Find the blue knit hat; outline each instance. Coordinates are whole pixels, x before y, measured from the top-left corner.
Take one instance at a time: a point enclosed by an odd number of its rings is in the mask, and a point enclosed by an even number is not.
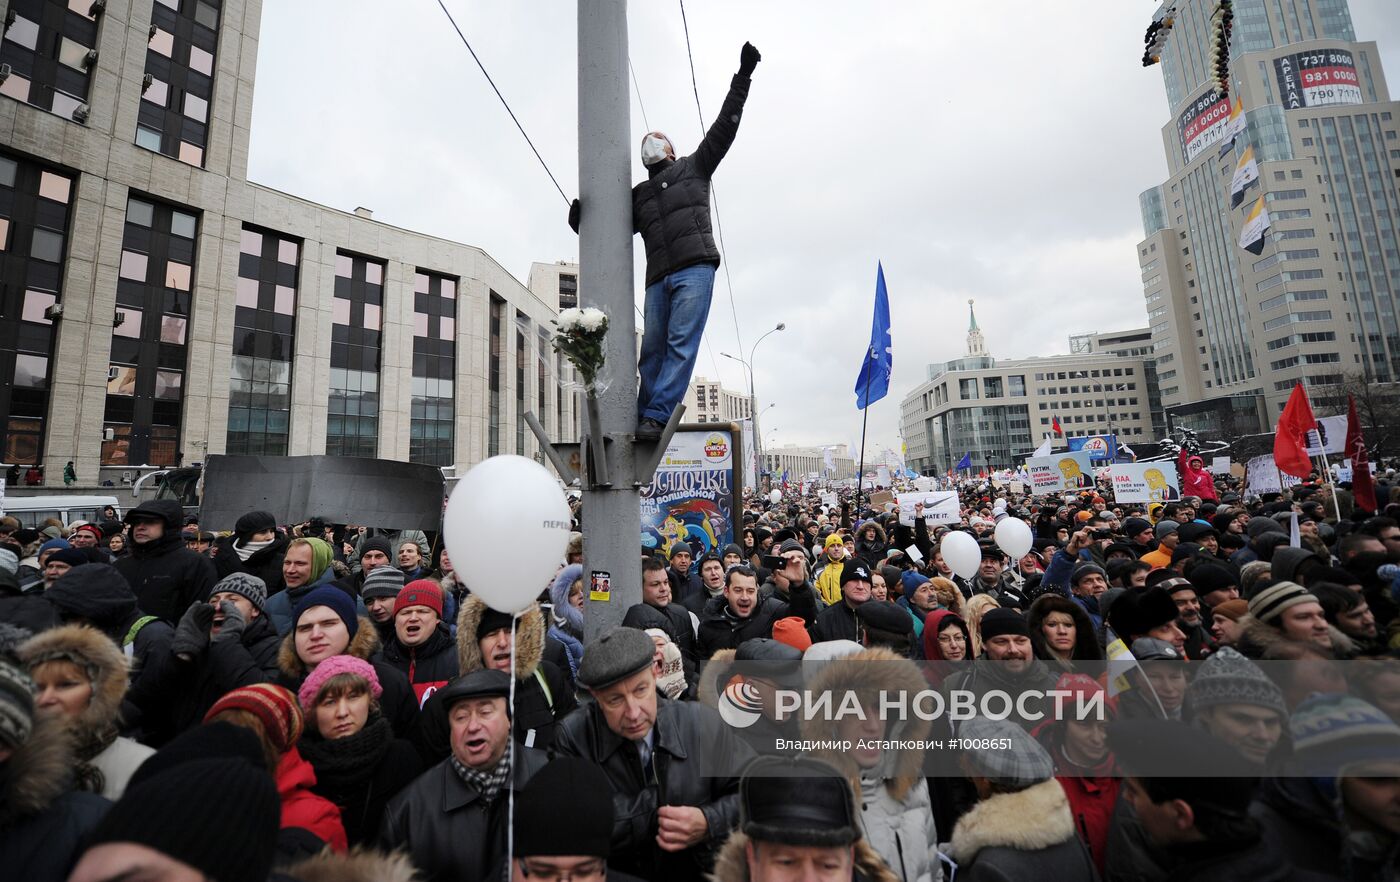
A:
[[[901,583],[903,595],[907,599],[912,600],[913,595],[920,586],[931,581],[929,577],[917,571],[911,570],[903,573],[901,577]]]
[[[48,540],[41,545],[38,552],[38,556],[42,556],[44,552],[51,550],[58,550],[67,549],[72,546],[65,539],[57,538]]]
[[[295,605],[293,611],[293,626],[297,622],[305,611],[316,606],[325,606],[330,608],[342,619],[351,637],[355,636],[358,626],[358,619],[355,602],[346,592],[332,585],[322,585],[305,594]]]
[[[1349,766],[1375,761],[1400,762],[1400,727],[1383,712],[1362,700],[1346,694],[1315,694],[1298,705],[1289,721],[1296,759],[1303,774],[1315,777],[1339,778]]]

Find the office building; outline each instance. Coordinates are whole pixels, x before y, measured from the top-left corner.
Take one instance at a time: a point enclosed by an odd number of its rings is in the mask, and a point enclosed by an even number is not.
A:
[[[1065,355],[999,361],[990,355],[971,303],[966,357],[928,366],[928,379],[905,396],[901,404],[901,435],[906,447],[906,466],[926,476],[945,473],[967,453],[975,469],[1017,467],[1052,431],[1057,418],[1066,438],[1115,433],[1120,444],[1149,446],[1154,438],[1154,413],[1160,410],[1147,381],[1150,356],[1144,352],[1145,330],[1072,337],[1072,345],[1080,351]]]
[[[1211,22],[1219,0],[1179,0],[1161,62],[1170,113],[1162,132],[1170,177],[1140,196],[1145,236],[1138,249],[1158,384],[1170,421],[1219,438],[1271,430],[1291,390],[1300,382],[1308,387],[1315,406],[1336,407],[1334,385],[1352,376],[1374,384],[1394,384],[1400,371],[1400,199],[1400,106],[1389,97],[1375,42],[1357,41],[1346,0],[1234,0],[1227,96],[1213,82]],[[1259,255],[1239,245],[1243,226],[1261,195],[1271,223]],[[1249,149],[1259,175],[1232,208],[1232,178]],[[1239,101],[1247,128],[1222,155],[1232,104]]]
[[[763,452],[764,468],[775,485],[780,483],[785,472],[790,483],[797,483],[815,474],[819,480],[837,480],[854,479],[856,472],[856,463],[847,445],[842,444],[823,447],[804,447],[790,444],[775,448],[765,448]]]
[[[747,419],[752,415],[751,401],[747,393],[736,392],[722,387],[718,381],[712,381],[697,375],[692,379],[686,399],[687,411],[684,417],[684,422],[739,422]]]
[[[0,51],[0,205],[0,450],[6,463],[43,463],[45,484],[60,484],[65,462],[74,461],[80,484],[119,483],[143,465],[166,466],[202,460],[209,454],[339,454],[467,466],[497,452],[539,456],[523,415],[533,410],[556,440],[574,436],[577,420],[572,372],[549,344],[558,301],[541,299],[480,249],[384,224],[363,208],[343,212],[259,185],[246,179],[261,9],[261,0],[158,0],[137,4],[50,0],[13,0]]]

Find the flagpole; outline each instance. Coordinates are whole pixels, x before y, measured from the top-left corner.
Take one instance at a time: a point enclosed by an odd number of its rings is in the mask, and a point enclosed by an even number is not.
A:
[[[1331,474],[1321,433],[1317,428],[1316,418],[1314,413],[1314,431],[1317,435],[1323,464],[1323,474],[1331,489],[1331,494],[1334,504],[1334,511],[1338,524],[1342,520],[1335,478]],[[1309,412],[1313,412],[1306,384],[1300,383],[1304,399],[1308,406]]]
[[[857,474],[856,511],[853,513],[855,517],[859,517],[861,493],[863,484],[863,473],[866,439],[866,430],[868,422],[868,408],[870,403],[868,398],[870,383],[873,373],[874,365],[867,365],[867,376],[863,398],[865,405],[862,409],[863,417],[860,456],[860,463]],[[874,357],[873,348],[867,348],[867,359]]]

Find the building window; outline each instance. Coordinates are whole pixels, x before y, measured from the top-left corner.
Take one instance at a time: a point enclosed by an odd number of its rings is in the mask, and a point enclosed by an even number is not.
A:
[[[273,232],[246,226],[241,231],[239,264],[235,295],[234,334],[230,378],[227,453],[243,455],[287,455],[289,443],[290,401],[300,241]]]
[[[489,399],[488,424],[488,457],[501,453],[500,443],[502,375],[504,367],[504,348],[503,326],[505,302],[492,291],[490,295],[490,306],[489,325],[490,341],[488,377]]]
[[[574,308],[578,306],[578,275],[561,273],[559,277],[559,303],[560,309]]]
[[[516,325],[515,393],[516,405],[515,421],[516,433],[515,452],[523,456],[526,449],[526,422],[524,416],[527,409],[527,391],[529,387],[527,380],[530,350],[530,320],[524,313],[517,310],[515,319]]]
[[[325,453],[329,455],[373,457],[377,455],[380,353],[385,264],[379,260],[337,251],[332,312],[331,366]]]
[[[82,0],[11,0],[3,41],[0,45],[0,62],[9,66],[12,72],[0,86],[0,93],[68,119],[74,119],[74,113],[88,101],[91,69],[95,66],[98,23],[89,12],[91,4]]]
[[[423,270],[415,272],[414,295],[414,328],[410,433],[410,461],[439,466],[450,466],[455,462],[454,425],[455,403],[455,355],[457,296],[457,279]]]
[[[152,4],[151,25],[145,68],[149,83],[144,89],[138,112],[135,141],[138,145],[201,168],[208,144],[209,106],[211,102],[221,0],[187,0],[171,3],[161,1]]]
[[[0,155],[0,314],[8,319],[0,323],[0,453],[8,464],[36,464],[42,461],[49,394],[55,329],[47,310],[60,302],[74,178],[27,161]],[[42,248],[33,247],[39,239],[48,244]]]
[[[179,430],[181,423],[184,373],[187,361],[187,322],[192,315],[195,244],[197,236],[197,215],[190,210],[139,196],[129,196],[124,227],[122,269],[118,275],[104,426],[115,437],[103,443],[102,464],[116,466],[143,464],[170,466],[179,464]]]

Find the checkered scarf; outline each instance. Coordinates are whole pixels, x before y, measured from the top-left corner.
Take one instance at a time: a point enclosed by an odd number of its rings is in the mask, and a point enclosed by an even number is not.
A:
[[[505,753],[493,768],[486,770],[473,769],[460,762],[455,755],[449,757],[452,767],[461,778],[480,793],[485,801],[492,803],[510,778],[512,750],[509,744]]]

